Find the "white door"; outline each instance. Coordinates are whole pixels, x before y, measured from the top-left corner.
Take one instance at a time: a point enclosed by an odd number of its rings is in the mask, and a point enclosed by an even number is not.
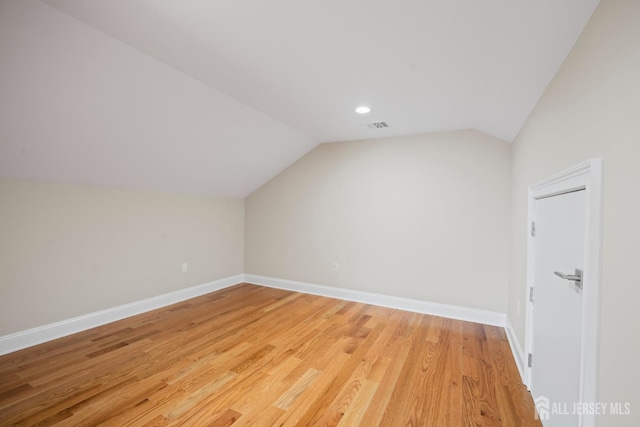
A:
[[[531,379],[530,388],[545,427],[570,427],[579,425],[578,415],[573,411],[580,398],[583,295],[581,282],[575,280],[584,268],[585,248],[586,203],[585,190],[571,192],[535,200],[534,266],[533,315],[531,353]]]

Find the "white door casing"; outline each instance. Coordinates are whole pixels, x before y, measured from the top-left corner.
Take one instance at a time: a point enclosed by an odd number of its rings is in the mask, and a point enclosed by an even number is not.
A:
[[[584,189],[585,204],[584,229],[584,256],[581,327],[580,356],[578,361],[580,381],[579,394],[579,402],[597,402],[598,366],[599,299],[601,279],[602,199],[602,165],[600,159],[585,162],[537,183],[529,187],[529,219],[527,227],[528,239],[526,304],[526,322],[525,355],[532,353],[535,362],[535,351],[533,347],[533,306],[529,299],[531,285],[535,285],[535,239],[532,235],[530,227],[535,218],[536,200]],[[579,422],[580,427],[592,427],[597,425],[596,415],[585,414],[580,417]],[[532,370],[525,362],[524,382],[530,389],[532,384]]]

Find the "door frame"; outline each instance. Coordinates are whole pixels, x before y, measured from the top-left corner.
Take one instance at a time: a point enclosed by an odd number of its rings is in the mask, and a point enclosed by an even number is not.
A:
[[[528,188],[527,257],[527,280],[525,294],[526,307],[525,356],[531,352],[533,337],[533,305],[529,297],[530,289],[533,285],[534,267],[534,238],[531,231],[532,224],[535,220],[535,200],[582,189],[586,190],[585,256],[583,278],[583,293],[581,363],[580,402],[598,402],[599,306],[601,279],[601,273],[603,190],[602,159],[592,159],[535,183]],[[580,416],[579,425],[583,427],[594,427],[598,424],[596,414]],[[524,382],[530,389],[531,381],[531,370],[525,362],[524,373]]]

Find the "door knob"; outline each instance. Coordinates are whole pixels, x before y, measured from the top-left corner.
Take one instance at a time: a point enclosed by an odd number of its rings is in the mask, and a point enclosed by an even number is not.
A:
[[[582,283],[583,271],[580,269],[575,269],[575,273],[573,275],[569,274],[565,274],[561,272],[555,271],[554,274],[559,277],[567,280],[574,281],[574,284],[581,289],[582,289]]]

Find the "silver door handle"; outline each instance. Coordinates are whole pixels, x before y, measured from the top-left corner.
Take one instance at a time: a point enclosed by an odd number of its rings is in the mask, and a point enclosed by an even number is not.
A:
[[[555,271],[554,274],[559,277],[563,279],[569,280],[575,282],[573,283],[581,289],[582,289],[582,283],[583,271],[579,269],[575,269],[575,273],[573,275],[567,274],[565,274],[561,272]]]

